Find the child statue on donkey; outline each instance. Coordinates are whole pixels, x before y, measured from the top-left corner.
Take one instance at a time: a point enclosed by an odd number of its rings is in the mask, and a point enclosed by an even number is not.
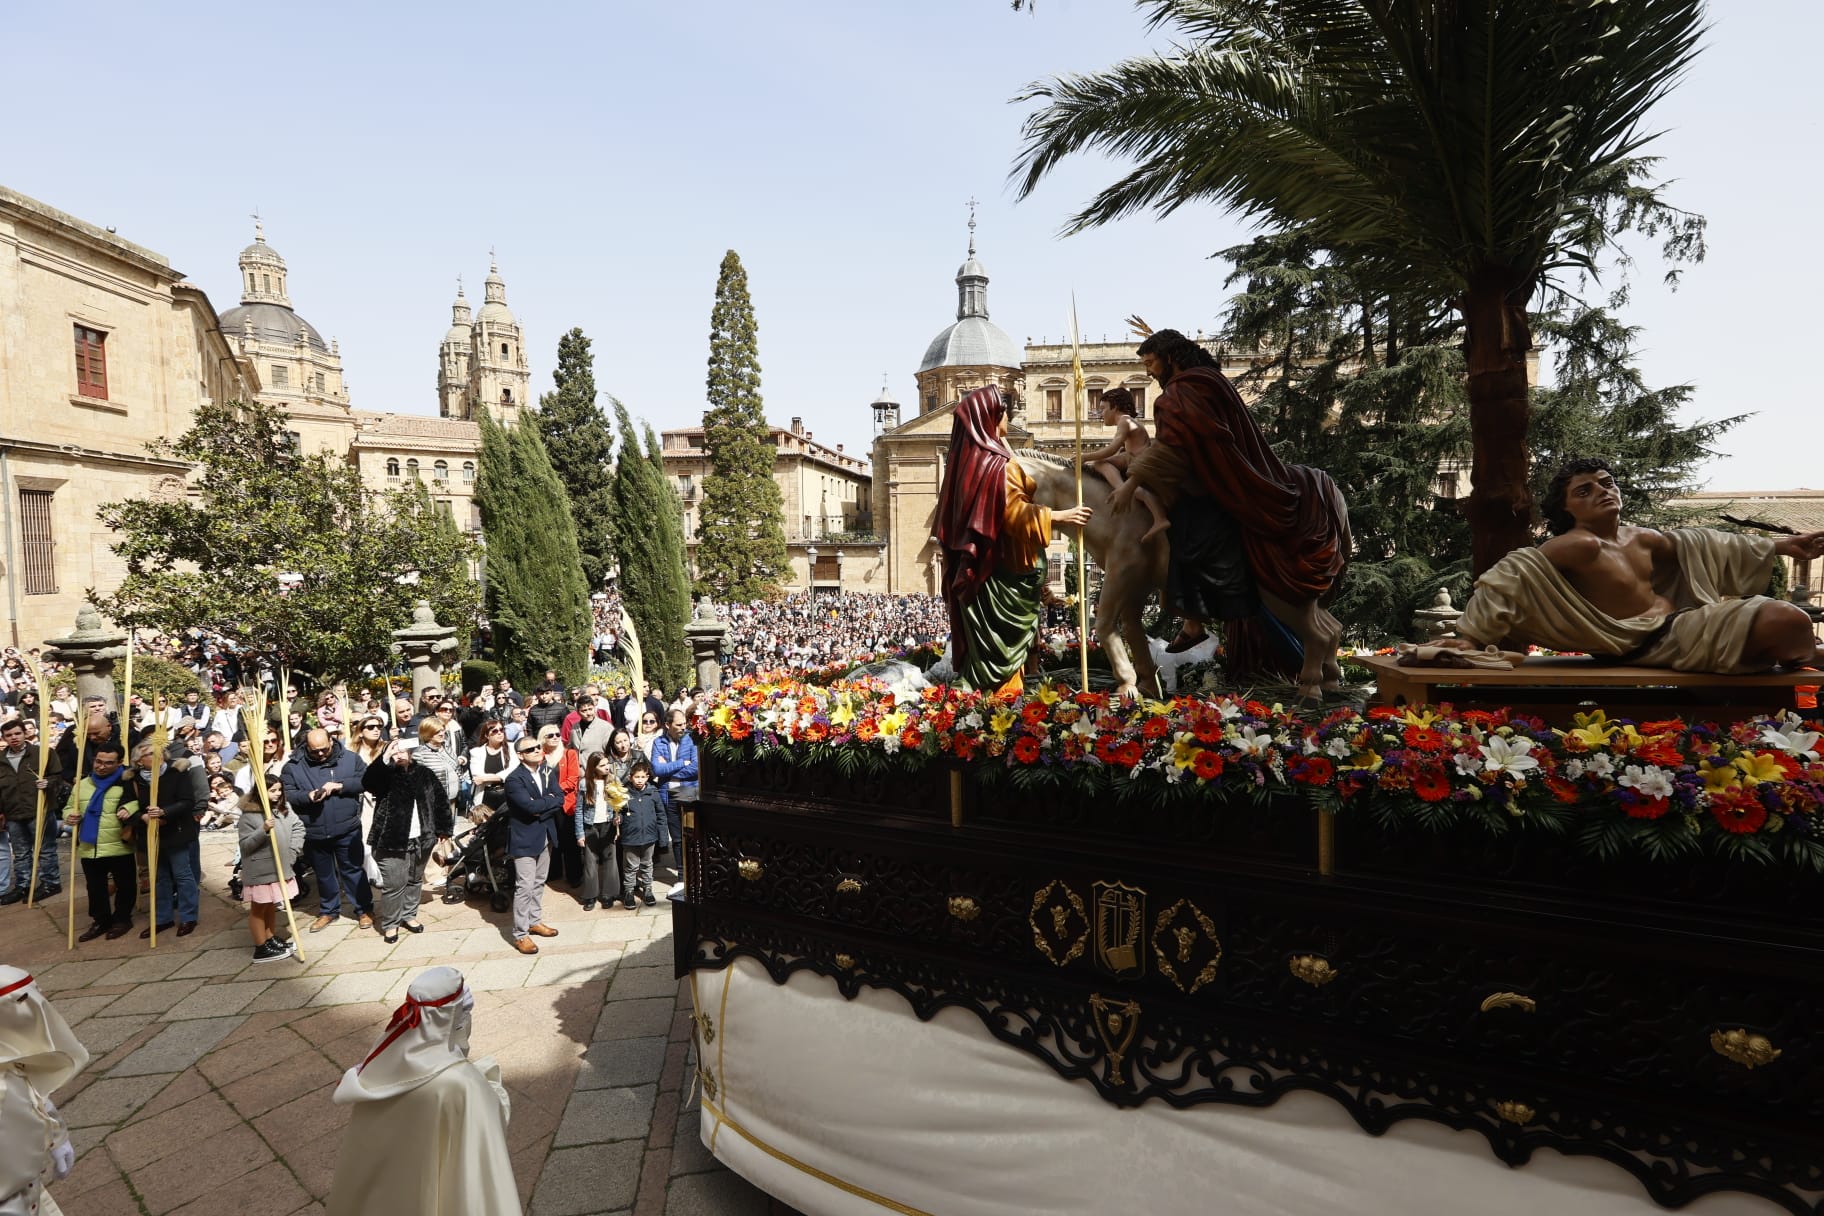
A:
[[[1542,506],[1551,538],[1537,547],[1511,552],[1482,575],[1458,625],[1458,637],[1441,644],[1466,649],[1535,645],[1590,654],[1616,662],[1720,674],[1820,665],[1824,653],[1817,645],[1810,616],[1800,607],[1765,596],[1776,557],[1806,560],[1824,556],[1824,531],[1772,539],[1694,527],[1660,531],[1620,523],[1621,497],[1612,468],[1601,458],[1581,458],[1564,465],[1551,483]]]

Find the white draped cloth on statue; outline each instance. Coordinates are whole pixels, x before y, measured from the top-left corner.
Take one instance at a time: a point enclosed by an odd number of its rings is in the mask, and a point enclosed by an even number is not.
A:
[[[50,1096],[84,1069],[90,1057],[61,1015],[51,1006],[29,974],[13,966],[0,966],[0,1216],[55,1216],[60,1210],[45,1188],[50,1179],[66,1174],[75,1160],[67,1129]]]
[[[344,1074],[332,1100],[353,1108],[337,1162],[333,1187],[326,1205],[329,1216],[401,1216],[407,1212],[451,1216],[517,1216],[522,1211],[507,1149],[509,1099],[493,1060],[469,1061],[467,1052],[474,997],[455,968],[438,967],[419,975],[368,1060]]]

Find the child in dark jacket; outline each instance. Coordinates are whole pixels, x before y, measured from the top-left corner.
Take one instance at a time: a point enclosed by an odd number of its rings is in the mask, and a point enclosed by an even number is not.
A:
[[[643,758],[634,761],[628,772],[628,801],[621,811],[620,845],[621,855],[623,907],[636,910],[636,895],[651,907],[657,902],[652,892],[652,870],[654,850],[660,835],[660,822],[664,812],[658,792],[651,784],[652,772],[650,763]]]
[[[281,901],[297,898],[295,862],[304,844],[306,826],[284,800],[281,776],[276,771],[267,773],[266,784],[270,815],[263,814],[258,790],[250,791],[243,799],[239,831],[243,894],[249,905],[249,929],[255,945],[254,962],[267,962],[290,957],[296,946],[276,935],[276,911]],[[281,855],[275,862],[271,846],[275,828]]]

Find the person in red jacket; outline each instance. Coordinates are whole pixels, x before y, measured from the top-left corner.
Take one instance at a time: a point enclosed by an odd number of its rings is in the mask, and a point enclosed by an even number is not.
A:
[[[581,776],[580,755],[563,743],[559,726],[551,725],[540,729],[538,739],[545,753],[545,763],[548,769],[556,774],[559,787],[563,792],[565,821],[558,825],[559,844],[553,862],[553,878],[560,869],[565,881],[574,889],[580,888],[582,881],[582,857],[580,847],[576,845],[574,819]]]

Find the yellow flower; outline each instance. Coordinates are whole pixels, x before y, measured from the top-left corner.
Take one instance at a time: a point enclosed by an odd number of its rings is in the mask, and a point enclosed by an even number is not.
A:
[[[1016,720],[1016,716],[1010,709],[1002,708],[995,711],[990,720],[991,730],[998,735],[1005,735],[1012,726]]]
[[[710,715],[710,721],[716,728],[726,730],[734,718],[734,708],[726,703],[716,708]]]
[[[1371,749],[1366,749],[1360,752],[1354,753],[1346,763],[1339,764],[1338,768],[1364,770],[1372,772],[1379,771],[1383,764],[1383,758],[1376,752]]]
[[[881,715],[878,720],[880,732],[884,735],[888,734],[897,735],[901,732],[907,722],[907,714],[902,710],[895,709],[891,712]]]
[[[1617,728],[1609,723],[1603,711],[1597,710],[1590,713],[1578,713],[1573,716],[1573,730],[1557,732],[1567,739],[1577,741],[1592,749],[1606,746]]]
[[[1704,782],[1707,792],[1714,794],[1740,787],[1736,769],[1731,765],[1713,767],[1707,759],[1698,767],[1698,774]]]
[[[1772,755],[1764,753],[1754,753],[1736,756],[1732,765],[1741,771],[1747,784],[1758,784],[1764,782],[1777,782],[1785,780],[1786,772]]]
[[[839,728],[848,726],[854,719],[854,711],[847,697],[842,697],[835,700],[829,711],[828,715],[832,725]]]
[[[1147,713],[1154,716],[1168,716],[1172,711],[1172,706],[1168,703],[1148,700],[1145,706]]]
[[[1172,763],[1178,769],[1183,770],[1192,768],[1197,754],[1200,749],[1194,735],[1188,732],[1181,732],[1174,737]]]
[[[1403,720],[1406,724],[1422,728],[1428,728],[1441,719],[1442,715],[1435,713],[1430,708],[1421,707],[1417,709],[1408,709],[1403,715]]]
[[[1057,702],[1060,698],[1055,686],[1048,684],[1041,684],[1034,695],[1042,703],[1049,706]]]

